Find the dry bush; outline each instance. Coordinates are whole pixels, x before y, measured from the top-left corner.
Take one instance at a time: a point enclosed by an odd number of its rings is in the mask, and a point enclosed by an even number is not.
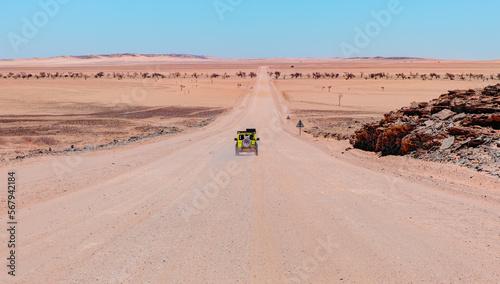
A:
[[[21,138],[21,143],[25,144],[29,144],[33,142],[34,139],[31,137],[26,136]]]
[[[53,145],[57,143],[56,139],[52,138],[54,137],[50,137],[42,136],[44,137],[39,137],[34,140],[34,143],[38,144]]]
[[[0,137],[0,145],[6,145],[7,143],[7,142],[4,138]]]

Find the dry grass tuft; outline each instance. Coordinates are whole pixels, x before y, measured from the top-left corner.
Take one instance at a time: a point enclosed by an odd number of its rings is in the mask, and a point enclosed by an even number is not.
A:
[[[33,137],[30,137],[26,136],[21,138],[21,143],[25,144],[29,144],[33,142],[34,138],[33,140]]]
[[[53,145],[57,143],[57,140],[52,137],[48,137],[44,136],[43,137],[39,137],[34,140],[34,143],[38,144]]]

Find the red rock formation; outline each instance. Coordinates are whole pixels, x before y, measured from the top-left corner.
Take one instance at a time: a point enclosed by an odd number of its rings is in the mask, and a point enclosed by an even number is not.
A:
[[[385,114],[384,119],[377,123],[367,124],[355,133],[355,137],[351,142],[355,148],[371,151],[380,152],[384,155],[404,155],[415,151],[420,152],[452,150],[464,146],[464,141],[468,141],[465,146],[472,146],[482,145],[481,141],[491,141],[500,138],[500,84],[494,86],[490,86],[478,91],[474,90],[461,91],[459,90],[451,91],[429,102],[422,102],[410,107],[404,107],[399,110]],[[446,147],[441,147],[443,140],[453,136],[455,138],[446,140]]]

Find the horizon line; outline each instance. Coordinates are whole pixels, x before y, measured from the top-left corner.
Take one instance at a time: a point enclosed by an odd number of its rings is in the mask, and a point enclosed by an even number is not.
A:
[[[458,61],[474,62],[495,61],[500,60],[500,58],[496,59],[477,60],[455,59],[445,59],[431,58],[407,56],[368,56],[346,57],[315,57],[311,56],[297,57],[220,57],[214,56],[183,53],[137,53],[128,52],[124,53],[94,54],[70,55],[64,55],[41,57],[11,58],[6,58],[0,59],[0,61],[9,61],[33,59],[44,59],[67,58],[72,58],[84,60],[95,59],[101,57],[111,57],[128,56],[132,57],[139,56],[153,57],[158,56],[164,56],[181,58],[186,59],[200,59],[204,60],[211,59],[245,60],[286,59],[290,59],[294,58],[299,59],[343,59],[347,60],[366,59],[380,59],[403,60],[423,60]]]

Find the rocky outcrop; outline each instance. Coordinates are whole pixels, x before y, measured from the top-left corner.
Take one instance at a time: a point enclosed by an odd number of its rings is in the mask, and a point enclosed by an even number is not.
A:
[[[499,146],[500,130],[500,84],[487,87],[481,90],[451,91],[429,102],[414,103],[409,107],[404,107],[399,110],[385,114],[383,119],[377,123],[366,124],[356,132],[354,137],[351,141],[355,148],[371,151],[379,152],[383,155],[403,155],[410,154],[415,157],[422,157],[433,160],[447,160],[451,157],[460,158],[457,153],[464,150],[468,153],[467,149],[480,147],[485,150],[475,152],[490,153],[494,163],[500,162],[500,150]]]

